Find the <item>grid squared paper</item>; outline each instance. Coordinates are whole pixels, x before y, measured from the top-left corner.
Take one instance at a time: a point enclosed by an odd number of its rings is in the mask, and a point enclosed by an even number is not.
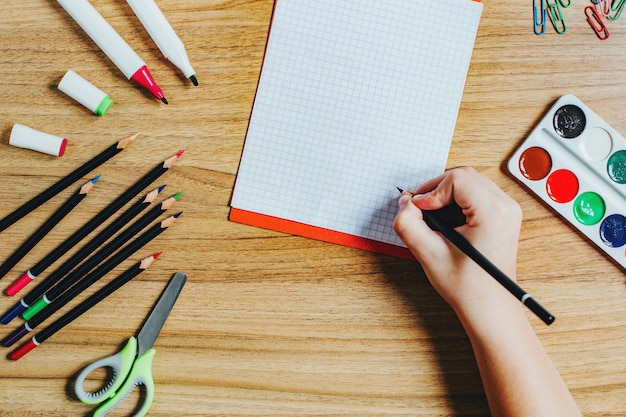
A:
[[[483,4],[467,0],[444,0],[436,4],[428,0],[277,0],[265,57],[231,204],[233,208],[323,228],[398,246],[404,246],[392,229],[399,196],[395,186],[411,188],[444,171]]]

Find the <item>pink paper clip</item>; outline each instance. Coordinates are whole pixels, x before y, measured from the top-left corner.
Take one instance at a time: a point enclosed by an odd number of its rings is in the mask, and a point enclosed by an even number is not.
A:
[[[607,28],[602,21],[600,16],[594,6],[586,6],[585,9],[585,13],[588,22],[593,29],[600,40],[605,40],[609,38],[609,32]]]
[[[598,0],[597,5],[600,11],[600,12],[605,18],[610,16],[612,11],[612,1],[610,0]]]

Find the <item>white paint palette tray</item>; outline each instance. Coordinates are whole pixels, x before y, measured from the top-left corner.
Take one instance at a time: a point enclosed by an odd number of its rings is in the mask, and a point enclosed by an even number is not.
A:
[[[508,162],[508,171],[538,198],[552,208],[617,263],[626,269],[626,139],[573,95],[565,95],[556,102],[510,158]]]

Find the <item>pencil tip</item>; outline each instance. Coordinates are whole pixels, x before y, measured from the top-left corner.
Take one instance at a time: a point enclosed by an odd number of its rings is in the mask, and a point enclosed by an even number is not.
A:
[[[194,74],[189,77],[189,78],[193,84],[194,86],[198,86],[198,81],[195,75],[196,74]]]
[[[175,200],[178,200],[183,193],[181,190],[180,192],[179,192],[176,194],[171,197]]]
[[[157,189],[157,193],[160,194],[166,186],[166,184],[165,184],[161,186]]]
[[[169,104],[167,99],[164,97],[160,99],[162,100],[161,101],[165,104],[167,104],[165,105]]]
[[[182,211],[178,213],[172,216],[176,219],[177,219],[181,216],[183,212]]]
[[[185,150],[182,150],[180,151],[176,154],[177,158],[183,157],[181,156],[184,154]]]
[[[91,180],[91,183],[94,184],[100,179],[101,175],[101,174],[97,176]]]
[[[396,187],[399,192],[401,193],[405,192],[404,191],[402,188],[398,187]]]
[[[159,256],[163,254],[163,251],[160,251],[158,252],[153,255],[153,259],[155,259],[156,260]]]

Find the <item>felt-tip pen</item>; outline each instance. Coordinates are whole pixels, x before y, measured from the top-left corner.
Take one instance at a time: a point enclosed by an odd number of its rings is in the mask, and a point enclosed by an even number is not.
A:
[[[87,0],[56,0],[109,58],[122,72],[128,79],[135,82],[148,90],[154,96],[166,104],[168,103],[160,87],[156,84],[145,63],[138,55]]]
[[[182,42],[154,0],[126,0],[147,31],[164,56],[182,72],[186,78],[189,78],[193,84],[197,86],[198,82],[194,70],[191,65],[184,46]]]

